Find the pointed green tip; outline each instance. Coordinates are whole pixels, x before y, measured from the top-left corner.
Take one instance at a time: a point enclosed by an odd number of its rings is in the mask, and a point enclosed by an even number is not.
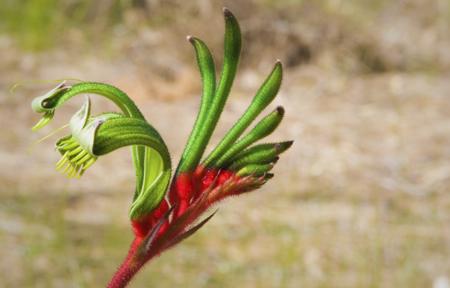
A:
[[[274,147],[276,150],[277,154],[280,154],[288,149],[293,145],[294,141],[286,141],[284,142],[276,143]]]
[[[277,59],[275,65],[274,70],[278,72],[279,73],[279,77],[280,79],[279,81],[280,83],[277,85],[281,86],[281,83],[283,76],[283,65],[281,61],[282,60]]]
[[[54,110],[49,111],[45,112],[41,119],[31,128],[32,131],[36,131],[46,126],[53,118],[54,114]]]

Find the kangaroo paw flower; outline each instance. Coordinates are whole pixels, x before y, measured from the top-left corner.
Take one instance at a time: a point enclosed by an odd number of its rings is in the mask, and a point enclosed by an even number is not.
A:
[[[198,38],[189,36],[188,40],[194,48],[202,82],[202,97],[199,111],[181,158],[173,174],[170,155],[165,143],[155,128],[147,122],[140,110],[127,94],[115,87],[104,83],[83,82],[72,85],[62,83],[44,95],[33,100],[32,107],[35,112],[42,114],[42,119],[32,128],[37,131],[52,120],[56,110],[72,97],[87,93],[107,98],[120,108],[120,113],[109,112],[91,116],[91,103],[88,97],[79,111],[74,114],[70,121],[70,134],[57,141],[56,149],[62,156],[55,168],[70,177],[80,177],[102,156],[125,146],[131,146],[133,163],[136,175],[136,186],[129,214],[132,228],[135,237],[129,249],[128,254],[109,284],[111,288],[125,287],[145,263],[189,237],[201,228],[216,214],[217,210],[201,220],[202,215],[218,202],[228,197],[237,196],[257,189],[275,176],[271,172],[283,153],[292,145],[293,141],[273,143],[254,144],[274,132],[284,117],[284,107],[278,107],[258,122],[246,133],[253,122],[272,101],[280,89],[282,77],[282,65],[280,61],[276,61],[272,70],[257,92],[248,107],[209,155],[203,155],[218,122],[229,94],[236,74],[241,48],[241,34],[239,25],[235,17],[228,9],[224,9],[225,27],[223,64],[220,76],[216,78],[216,70],[212,54],[206,44]]]

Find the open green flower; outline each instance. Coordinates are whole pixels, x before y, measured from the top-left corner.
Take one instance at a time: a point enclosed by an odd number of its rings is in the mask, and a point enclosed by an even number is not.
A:
[[[108,113],[95,117],[90,117],[91,102],[88,97],[85,103],[81,109],[71,117],[70,126],[71,134],[60,139],[56,144],[56,149],[61,153],[62,157],[56,164],[56,168],[64,173],[69,177],[79,177],[94,163],[101,154],[96,144],[105,137],[104,133],[97,133],[100,126],[106,122],[124,116],[117,113]]]
[[[85,103],[79,112],[78,112],[71,118],[70,123],[71,134],[60,139],[56,144],[56,148],[62,155],[62,159],[56,163],[56,168],[64,173],[66,173],[68,177],[80,176],[97,160],[97,156],[93,154],[93,149],[96,131],[100,123],[99,120],[89,119],[90,113],[90,101],[88,97]]]
[[[91,116],[91,102],[88,98],[81,109],[72,117],[69,123],[71,134],[60,139],[56,144],[56,149],[61,153],[62,157],[55,167],[70,177],[79,177],[101,156],[123,147],[132,146],[133,158],[137,176],[135,196],[130,211],[131,220],[143,217],[155,209],[164,197],[170,181],[171,173],[171,159],[166,145],[159,134],[145,119],[132,100],[124,93],[115,87],[102,83],[82,82],[70,86],[63,83],[44,95],[33,100],[32,107],[36,112],[43,114],[43,118],[34,126],[34,130],[44,127],[53,117],[57,108],[72,97],[84,93],[90,93],[104,96],[118,105],[122,113],[107,112],[94,117]]]

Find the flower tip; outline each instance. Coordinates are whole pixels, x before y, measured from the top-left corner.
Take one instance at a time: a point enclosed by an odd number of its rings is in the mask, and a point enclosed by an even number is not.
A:
[[[230,10],[226,7],[223,7],[223,13],[225,17],[230,17],[228,18],[234,17],[234,16]]]
[[[54,114],[54,110],[50,110],[50,111],[45,112],[41,119],[31,128],[32,131],[36,131],[46,126],[53,118]]]
[[[284,116],[285,111],[283,107],[282,106],[278,106],[276,109],[277,113],[282,117]]]
[[[34,133],[35,132],[39,130],[40,129],[45,126],[45,125],[46,124],[42,125],[42,120],[44,119],[40,119],[40,121],[34,125],[31,129]]]
[[[186,40],[192,43],[193,43],[194,39],[195,38],[191,35],[187,35],[186,38]]]
[[[264,175],[264,179],[267,180],[268,180],[274,177],[274,174],[272,173],[267,173]]]
[[[279,154],[280,154],[288,149],[293,145],[294,141],[286,141],[284,142],[276,143],[274,147],[278,155]]]
[[[279,70],[279,73],[282,74],[283,66],[283,65],[280,59],[278,59],[275,61],[275,65],[274,70]]]

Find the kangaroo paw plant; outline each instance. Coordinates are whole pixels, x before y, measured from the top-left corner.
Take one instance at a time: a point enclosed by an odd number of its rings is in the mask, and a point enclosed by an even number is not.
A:
[[[33,100],[32,105],[33,110],[43,115],[41,120],[34,126],[33,131],[43,127],[53,118],[55,110],[72,97],[82,94],[100,95],[114,102],[120,108],[120,113],[109,112],[91,116],[91,105],[88,97],[82,107],[70,120],[70,134],[57,141],[56,150],[62,155],[55,167],[69,177],[80,177],[101,156],[122,147],[131,146],[133,162],[136,174],[136,186],[129,214],[134,234],[134,238],[125,259],[107,287],[125,287],[142,266],[150,260],[190,236],[202,227],[215,213],[198,222],[199,217],[213,205],[224,198],[241,194],[257,189],[274,176],[270,172],[282,153],[292,145],[292,141],[275,143],[253,144],[275,130],[283,118],[284,110],[280,106],[260,120],[249,132],[243,133],[275,97],[280,87],[282,76],[282,64],[277,60],[273,69],[258,91],[247,109],[208,156],[203,155],[226,102],[236,73],[241,47],[241,32],[237,21],[229,10],[224,9],[225,22],[224,53],[222,72],[217,82],[213,58],[205,43],[194,37],[187,37],[194,48],[203,84],[200,109],[180,161],[172,176],[171,158],[165,142],[155,128],[147,122],[135,103],[122,91],[115,87],[104,83],[82,82],[71,85],[63,83],[44,95]]]

